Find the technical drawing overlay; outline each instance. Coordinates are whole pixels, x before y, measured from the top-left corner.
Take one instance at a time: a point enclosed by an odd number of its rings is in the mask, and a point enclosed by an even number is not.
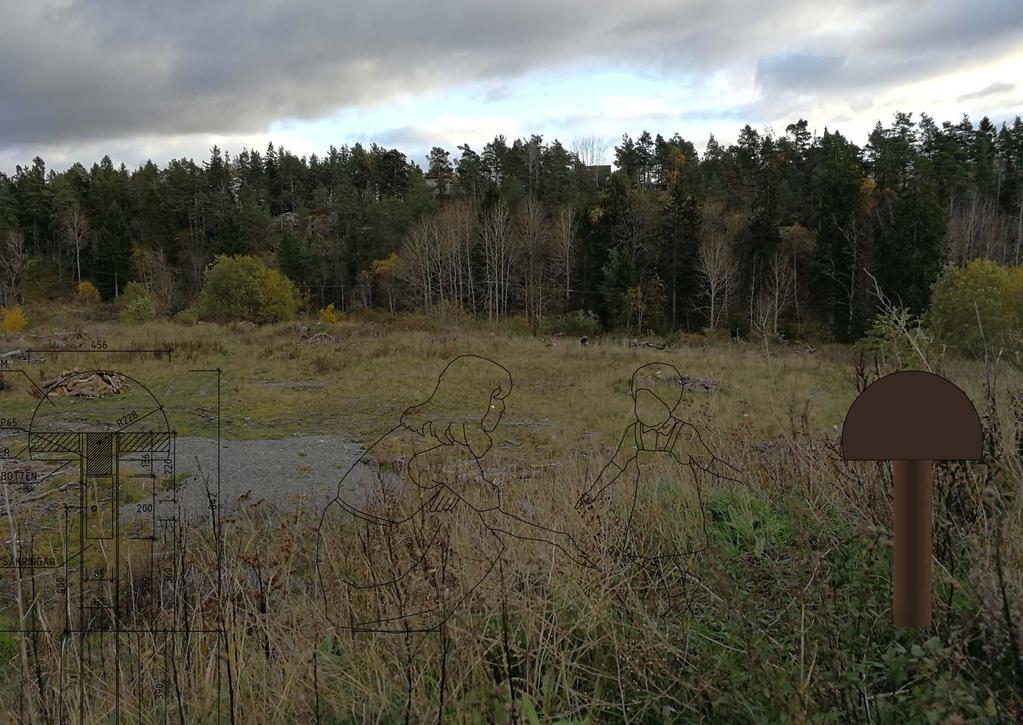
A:
[[[505,586],[504,565],[512,541],[534,541],[568,557],[575,565],[595,569],[593,551],[581,546],[543,506],[527,505],[493,481],[485,464],[514,383],[508,369],[493,360],[475,355],[460,355],[443,367],[430,398],[404,411],[398,424],[375,441],[341,478],[335,499],[325,507],[318,526],[316,567],[325,618],[336,630],[405,636],[409,704],[413,696],[412,674],[416,637],[438,635],[442,662],[448,657],[446,629],[450,620],[476,593]],[[698,426],[682,418],[680,406],[685,379],[673,365],[654,363],[637,369],[629,387],[635,410],[614,454],[576,504],[583,515],[615,494],[624,497],[627,509],[602,551],[653,574],[659,588],[677,579],[682,559],[708,547],[702,485],[707,479],[740,483],[740,472],[709,449]],[[693,486],[703,522],[703,541],[686,551],[643,551],[632,531],[644,457],[668,461],[683,471],[682,481]],[[438,683],[443,712],[444,679]]]
[[[717,456],[706,444],[699,428],[681,417],[680,408],[683,398],[685,377],[670,363],[654,362],[638,367],[631,377],[629,394],[634,405],[634,417],[626,426],[615,452],[577,502],[577,508],[586,512],[617,488],[624,488],[628,510],[621,541],[618,546],[623,557],[643,566],[656,565],[676,565],[683,557],[698,553],[707,548],[706,513],[703,503],[702,481],[707,478],[741,483],[739,469]],[[642,474],[641,458],[645,458],[670,460],[683,471],[688,471],[699,502],[704,541],[687,550],[646,552],[637,544],[634,534],[634,521]]]
[[[36,384],[26,370],[18,371],[33,383],[39,400],[27,426],[14,419],[0,419],[6,439],[23,443],[22,450],[0,445],[3,467],[24,473],[0,479],[4,511],[10,530],[0,560],[0,576],[5,582],[4,609],[15,599],[16,620],[0,619],[0,631],[17,633],[23,641],[23,651],[35,653],[35,671],[23,672],[23,691],[34,686],[43,720],[56,722],[187,721],[195,715],[184,712],[180,692],[187,686],[192,661],[213,662],[217,680],[209,713],[220,713],[219,680],[223,630],[221,618],[198,619],[186,602],[203,585],[193,582],[179,498],[176,435],[164,405],[143,382],[113,370],[72,371],[47,384]],[[218,480],[209,490],[216,539],[220,538],[219,472],[208,472]],[[213,583],[219,590],[222,546],[218,543]],[[218,412],[220,371],[191,371],[215,380]],[[57,672],[45,671],[40,661],[58,661]]]
[[[501,487],[487,478],[483,465],[513,386],[511,373],[497,362],[475,355],[462,355],[449,362],[441,372],[430,398],[404,412],[398,425],[383,435],[351,466],[338,485],[338,496],[325,507],[318,530],[317,568],[326,618],[335,626],[353,631],[403,634],[438,631],[465,600],[496,571],[510,538],[543,542],[553,546],[582,566],[593,567],[587,556],[570,534],[548,525],[518,516],[504,502]],[[469,539],[462,558],[474,558],[473,579],[456,588],[444,580],[452,537],[461,534]],[[361,553],[346,550],[346,543],[333,538],[338,531],[353,523],[363,544]],[[392,472],[378,466],[372,457],[388,446],[400,452],[400,466]]]

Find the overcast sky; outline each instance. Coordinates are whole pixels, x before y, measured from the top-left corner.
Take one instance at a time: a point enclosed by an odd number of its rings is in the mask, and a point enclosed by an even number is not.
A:
[[[332,0],[0,0],[0,169],[7,171],[39,154],[56,169],[78,160],[90,164],[106,154],[131,166],[150,158],[161,164],[176,156],[206,157],[213,143],[233,152],[274,142],[304,155],[359,141],[398,147],[419,163],[429,146],[482,145],[501,132],[510,138],[535,132],[570,145],[574,138],[596,135],[613,143],[625,132],[680,133],[702,147],[710,133],[730,142],[743,123],[780,132],[795,118],[806,117],[814,129],[838,128],[860,143],[877,119],[889,120],[896,110],[930,113],[940,121],[987,115],[999,123],[1023,112],[1023,0],[896,0],[733,2],[726,0],[365,0],[355,3]]]

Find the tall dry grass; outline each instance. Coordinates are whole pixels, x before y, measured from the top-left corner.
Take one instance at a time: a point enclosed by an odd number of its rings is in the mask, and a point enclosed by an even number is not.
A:
[[[224,627],[224,639],[182,638],[175,646],[170,673],[157,657],[126,677],[142,677],[140,686],[122,695],[132,722],[215,722],[259,722],[528,721],[813,720],[829,716],[840,720],[958,718],[1010,721],[1020,716],[1023,669],[1020,626],[1023,560],[1018,429],[995,428],[1004,418],[994,395],[986,415],[993,445],[984,463],[938,465],[935,506],[936,593],[934,627],[924,632],[894,631],[889,616],[891,477],[885,464],[842,463],[833,440],[797,434],[762,444],[736,434],[716,440],[744,473],[742,484],[705,481],[702,491],[707,534],[689,481],[670,468],[653,464],[637,509],[637,532],[646,546],[671,550],[701,539],[707,550],[658,567],[640,566],[616,553],[624,509],[619,497],[583,517],[573,505],[607,451],[594,450],[506,485],[522,512],[569,531],[588,549],[597,569],[581,568],[550,545],[515,540],[502,555],[498,566],[436,633],[394,634],[352,633],[329,625],[315,578],[316,511],[278,514],[251,500],[224,523],[222,597],[217,599],[216,563],[218,534],[207,522],[194,522],[173,591],[179,619],[197,628]],[[68,643],[49,635],[28,640],[23,665],[9,669],[4,686],[6,715],[44,723],[70,704],[59,699],[60,656],[74,657]],[[410,607],[453,596],[480,578],[471,514],[461,512],[445,550],[399,592],[381,591],[379,597],[411,596]],[[103,722],[111,710],[99,687],[83,708],[88,722]],[[355,527],[342,526],[325,534],[350,543],[354,563],[361,560]],[[140,645],[144,660],[171,646],[154,636]],[[141,606],[133,614],[137,622],[159,622],[159,615]],[[327,606],[348,607],[343,597]]]
[[[443,601],[472,592],[437,632],[399,635],[347,631],[333,626],[324,606],[342,610],[354,605],[343,596],[324,604],[316,575],[317,510],[272,511],[260,500],[241,501],[219,529],[206,519],[193,521],[184,533],[187,554],[160,589],[180,625],[224,631],[222,636],[140,637],[141,666],[126,672],[125,713],[131,722],[503,722],[840,721],[905,722],[1016,721],[1023,716],[1023,498],[1021,387],[1017,373],[998,367],[961,366],[953,361],[942,371],[968,388],[983,415],[989,447],[982,462],[938,464],[935,476],[935,607],[933,627],[920,631],[896,631],[890,620],[892,481],[887,464],[842,462],[835,431],[814,423],[812,413],[770,382],[726,399],[688,408],[714,448],[742,471],[741,483],[703,480],[698,494],[686,472],[654,462],[646,468],[635,518],[636,534],[649,551],[704,550],[659,565],[639,564],[618,552],[627,505],[619,489],[584,516],[574,505],[611,453],[624,405],[595,436],[510,418],[511,434],[548,441],[540,457],[523,466],[523,448],[500,444],[486,465],[504,482],[508,504],[525,517],[566,531],[584,546],[596,568],[584,568],[543,542],[513,540],[480,586],[479,543],[470,511],[455,513],[452,537],[400,591],[380,590],[380,608]],[[75,656],[72,642],[56,634],[1,640],[0,720],[51,722],[80,703],[61,701],[61,666]],[[549,394],[569,411],[593,412],[622,384],[636,357],[599,349],[588,363],[572,350],[570,363],[540,360],[536,343],[497,339],[487,343],[524,366],[534,357],[538,382],[518,390],[528,410]],[[461,349],[445,335],[394,335],[360,336],[360,346],[339,363],[347,376],[401,375],[401,362],[425,345],[437,361]],[[813,362],[765,356],[756,368],[756,351],[741,350],[719,367],[751,380],[817,379]],[[58,602],[49,601],[24,573],[8,602],[56,622]],[[153,594],[131,580],[133,624],[156,627],[165,615]],[[325,534],[351,553],[351,567],[369,560],[357,529],[342,522]],[[99,687],[90,689],[84,714],[89,723],[110,720],[110,702]],[[861,364],[847,369],[845,400],[883,371]],[[97,683],[109,678],[112,658],[98,628],[93,641]],[[558,372],[577,370],[575,393],[547,388]],[[715,366],[714,351],[690,351],[691,366]],[[419,394],[404,380],[387,394],[407,402]],[[371,371],[362,364],[383,351],[391,361]],[[302,352],[297,360],[315,365],[320,351]],[[270,334],[262,331],[252,345],[273,346]],[[384,548],[410,541],[385,538],[372,544]]]

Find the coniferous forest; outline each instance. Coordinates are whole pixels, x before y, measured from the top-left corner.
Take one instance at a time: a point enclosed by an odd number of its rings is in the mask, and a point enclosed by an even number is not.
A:
[[[565,145],[536,136],[511,141],[499,136],[482,148],[432,149],[424,169],[399,150],[356,144],[301,158],[279,146],[230,154],[214,146],[206,160],[174,159],[162,168],[151,162],[131,170],[106,158],[55,172],[40,157],[0,179],[0,305],[15,304],[25,294],[58,294],[86,279],[107,299],[116,298],[131,280],[146,285],[163,315],[187,309],[203,286],[205,272],[219,255],[253,255],[275,266],[295,283],[308,310],[326,307],[459,312],[485,318],[524,317],[533,331],[550,330],[569,319],[632,332],[720,329],[737,334],[812,335],[846,341],[863,335],[883,298],[914,314],[926,310],[933,284],[945,268],[981,259],[1018,266],[1023,248],[1023,120],[997,126],[988,119],[938,122],[925,114],[898,113],[889,123],[878,122],[861,148],[836,129],[815,132],[801,119],[779,133],[742,127],[734,144],[725,146],[710,137],[702,154],[683,136],[626,135],[613,147],[591,138]]]

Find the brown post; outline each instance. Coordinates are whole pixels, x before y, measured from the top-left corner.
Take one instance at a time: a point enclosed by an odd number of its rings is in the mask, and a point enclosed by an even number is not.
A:
[[[893,623],[905,627],[925,627],[931,624],[932,586],[932,487],[933,469],[930,461],[892,461],[894,484],[894,560],[893,583]]]

